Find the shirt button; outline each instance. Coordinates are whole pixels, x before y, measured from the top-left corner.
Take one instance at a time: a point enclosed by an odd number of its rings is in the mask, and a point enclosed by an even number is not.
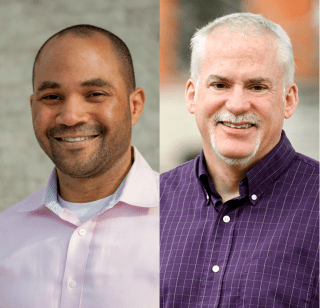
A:
[[[254,194],[251,196],[252,200],[257,200],[257,196]]]
[[[84,234],[86,233],[85,229],[80,229],[78,232],[80,236],[86,235]]]
[[[218,265],[216,265],[212,267],[212,271],[215,273],[219,272],[220,269]]]
[[[76,286],[76,282],[74,280],[70,280],[69,282],[69,286],[72,288],[74,288]]]
[[[223,221],[226,223],[230,222],[230,217],[227,215],[223,217]]]

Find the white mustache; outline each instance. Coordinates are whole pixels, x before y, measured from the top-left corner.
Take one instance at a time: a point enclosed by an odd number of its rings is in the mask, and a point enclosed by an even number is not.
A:
[[[230,112],[231,111],[228,111],[224,112],[219,112],[214,115],[212,119],[214,125],[215,125],[220,122],[240,123],[248,123],[258,126],[256,127],[261,127],[261,122],[258,116],[253,113],[249,113],[241,115],[235,115]]]

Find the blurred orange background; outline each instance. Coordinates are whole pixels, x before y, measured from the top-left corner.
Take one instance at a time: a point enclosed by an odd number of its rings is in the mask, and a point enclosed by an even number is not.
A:
[[[257,1],[247,0],[245,1],[239,1],[243,11],[261,14],[265,17],[281,25],[288,34],[292,42],[296,66],[296,79],[298,83],[302,83],[317,82],[319,70],[318,27],[318,2],[314,0],[271,0]],[[181,5],[181,1],[175,0],[160,0],[160,83],[165,84],[170,83],[179,73],[179,59],[178,44],[181,27],[178,16]],[[210,4],[214,7],[218,1],[202,1]],[[229,3],[232,1],[224,1]],[[198,1],[199,5],[202,2]]]

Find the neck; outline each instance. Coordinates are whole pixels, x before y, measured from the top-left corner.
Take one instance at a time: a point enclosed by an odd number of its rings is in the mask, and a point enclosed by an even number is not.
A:
[[[59,193],[62,199],[70,202],[79,203],[83,203],[90,202],[102,199],[115,193],[115,192],[122,182],[132,166],[131,153],[131,146],[124,156],[116,162],[112,167],[102,174],[96,177],[88,178],[75,178],[63,173],[57,168],[57,173],[59,181]]]
[[[209,175],[216,190],[221,196],[223,202],[225,202],[236,197],[240,195],[239,190],[239,186],[240,182],[246,175],[245,173],[249,168],[248,164],[244,165],[232,165],[228,164],[216,155],[212,149],[204,149],[204,153],[206,160],[207,168]]]

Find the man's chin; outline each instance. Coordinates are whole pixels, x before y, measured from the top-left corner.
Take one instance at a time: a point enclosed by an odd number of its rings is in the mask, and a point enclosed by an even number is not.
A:
[[[51,159],[58,170],[63,174],[73,178],[91,178],[98,177],[102,173],[102,169],[103,162],[101,161],[99,162],[95,157],[91,157],[91,159],[74,159],[72,160],[68,159],[64,159],[61,157],[51,157]]]
[[[213,150],[218,157],[224,161],[227,165],[241,166],[245,165],[251,161],[256,155],[259,149],[260,145],[260,136],[259,134],[256,140],[254,147],[250,152],[249,150],[246,156],[243,152],[238,158],[235,154],[235,153],[228,155],[225,153],[220,153],[223,151],[220,151],[215,141],[215,136],[212,132],[211,137],[211,145]]]
[[[241,158],[232,158],[224,156],[220,153],[221,152],[216,151],[217,156],[223,160],[226,164],[231,165],[238,166],[245,165],[250,162],[250,160],[254,157],[256,153],[255,152],[253,153],[249,156]]]
[[[256,144],[256,146],[251,153],[249,153],[246,155],[237,156],[233,154],[234,155],[229,155],[229,156],[222,154],[214,143],[212,143],[212,148],[217,156],[225,162],[225,163],[229,165],[240,166],[246,165],[248,163],[255,157],[258,151],[259,147],[259,143]]]
[[[73,178],[93,178],[98,176],[99,175],[98,172],[95,172],[86,168],[79,168],[70,166],[66,166],[56,165],[56,168],[63,174]]]

